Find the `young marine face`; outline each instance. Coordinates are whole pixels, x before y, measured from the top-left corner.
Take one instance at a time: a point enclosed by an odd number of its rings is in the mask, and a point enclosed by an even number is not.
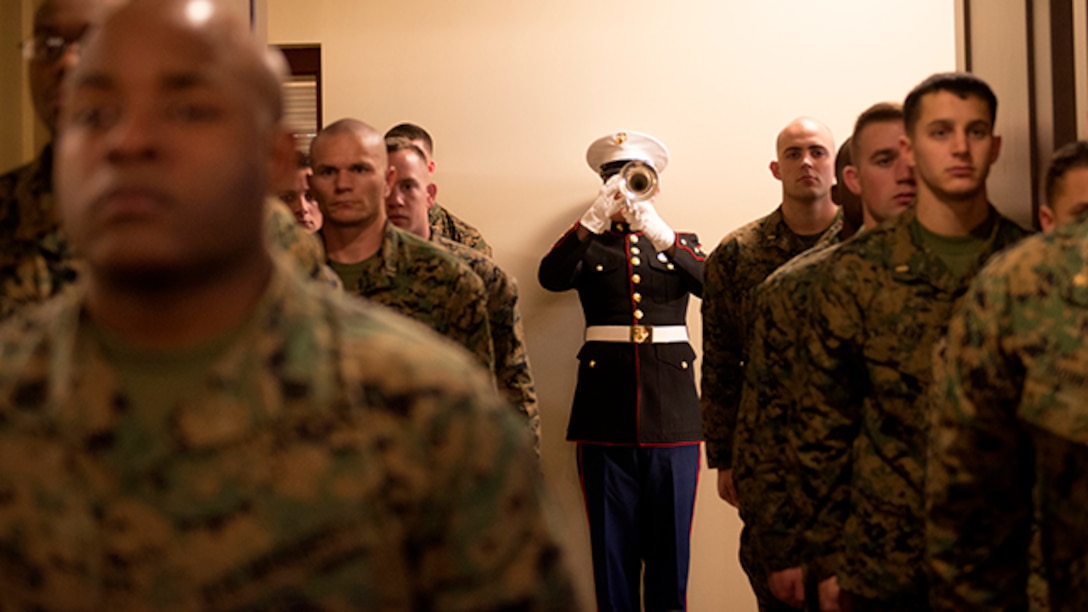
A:
[[[861,197],[865,208],[876,223],[880,223],[890,218],[897,216],[913,202],[916,196],[916,185],[912,170],[905,156],[901,154],[900,142],[905,135],[903,121],[883,121],[866,124],[859,134],[854,135],[854,144],[859,157],[846,172],[848,186]]]
[[[326,226],[347,227],[366,227],[386,221],[385,200],[391,189],[394,171],[388,166],[384,142],[379,134],[345,131],[319,135],[312,145],[311,158],[314,173],[310,178],[310,187],[323,215]]]
[[[951,201],[971,199],[983,191],[990,167],[997,159],[1000,149],[1000,137],[994,136],[989,107],[985,101],[975,95],[961,98],[956,94],[945,90],[922,95],[918,120],[905,141],[906,152],[915,169],[916,178],[941,199]]]
[[[389,164],[395,171],[395,182],[386,200],[387,215],[391,223],[404,230],[426,239],[430,238],[430,229],[428,212],[434,201],[432,195],[434,186],[429,181],[426,161],[413,151],[407,149],[393,152],[389,156]]]
[[[182,10],[173,11],[153,2],[121,9],[90,37],[82,60],[70,75],[66,85],[57,149],[56,183],[63,218],[71,242],[93,268],[113,273],[212,270],[262,252],[264,195],[274,168],[287,167],[290,141],[273,116],[273,105],[259,93],[258,81],[276,83],[257,47],[244,47],[241,37],[228,38],[188,19]]]
[[[803,201],[813,201],[829,196],[834,180],[834,145],[830,134],[825,126],[813,120],[801,119],[791,123],[779,134],[777,142],[777,160],[771,163],[772,174],[782,182],[784,196]]]
[[[1057,182],[1057,188],[1053,198],[1047,206],[1040,207],[1039,215],[1040,225],[1044,231],[1048,231],[1059,225],[1072,221],[1088,210],[1088,167],[1075,167],[1068,170]]]
[[[309,186],[309,178],[312,174],[312,170],[307,167],[296,170],[294,186],[290,189],[282,191],[278,194],[280,199],[290,208],[297,221],[310,232],[316,232],[321,228],[322,222],[321,212]]]

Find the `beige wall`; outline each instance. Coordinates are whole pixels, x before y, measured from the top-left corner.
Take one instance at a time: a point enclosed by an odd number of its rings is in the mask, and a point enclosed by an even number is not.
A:
[[[45,140],[45,132],[35,119],[27,88],[25,67],[18,46],[21,41],[29,36],[34,4],[31,0],[1,0],[0,5],[0,162],[0,172],[24,162],[33,157]]]
[[[849,134],[855,115],[873,101],[902,99],[908,89],[930,73],[956,68],[954,0],[836,0],[832,2],[683,0],[669,4],[639,0],[520,2],[489,0],[455,3],[433,0],[382,3],[351,0],[267,0],[269,42],[323,44],[326,122],[352,115],[383,129],[406,119],[427,127],[435,137],[441,202],[482,229],[495,248],[496,260],[520,280],[523,314],[543,412],[545,470],[571,532],[582,586],[588,590],[591,578],[572,447],[563,440],[583,322],[575,294],[547,294],[536,283],[536,265],[556,237],[576,219],[595,194],[599,182],[583,161],[585,148],[596,137],[617,129],[644,130],[661,138],[673,153],[657,208],[674,227],[697,231],[708,249],[738,225],[769,212],[778,202],[780,188],[767,169],[777,131],[793,117],[806,113],[826,121],[839,140]],[[703,472],[695,520],[689,602],[692,610],[752,610],[756,608],[735,555],[740,525],[735,512],[717,498],[714,471]],[[697,341],[701,330],[696,303],[688,322]]]

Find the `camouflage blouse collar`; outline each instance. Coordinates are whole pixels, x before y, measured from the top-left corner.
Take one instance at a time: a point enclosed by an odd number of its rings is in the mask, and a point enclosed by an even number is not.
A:
[[[274,259],[274,268],[267,287],[254,312],[252,330],[218,359],[207,379],[208,392],[230,395],[241,388],[243,377],[251,376],[253,366],[273,377],[266,384],[275,384],[283,393],[269,393],[262,397],[271,402],[279,398],[311,401],[316,405],[330,398],[333,386],[327,382],[337,375],[334,364],[318,358],[321,353],[315,349],[324,344],[331,344],[337,334],[327,325],[317,324],[324,320],[325,301],[313,299],[311,286],[293,268]],[[69,288],[62,298],[47,304],[47,316],[39,319],[51,328],[50,371],[50,395],[58,401],[52,405],[73,407],[78,413],[58,415],[58,418],[73,419],[84,431],[102,426],[113,417],[106,413],[94,414],[82,410],[86,406],[113,406],[121,385],[113,368],[87,334],[78,333],[86,318],[86,285],[81,281]],[[283,407],[270,403],[266,406],[268,415],[274,414]]]
[[[957,276],[941,261],[940,257],[925,245],[920,236],[912,227],[917,219],[917,208],[912,205],[897,218],[881,227],[870,231],[874,235],[878,233],[888,234],[891,239],[886,264],[895,279],[908,282],[925,282],[943,291],[955,291],[963,287],[963,279]],[[987,222],[992,222],[992,227],[976,262],[967,273],[967,278],[973,277],[977,271],[995,250],[997,239],[1005,226],[1004,220],[992,205],[989,205],[990,217]]]
[[[1069,276],[1051,273],[1054,281],[1062,286],[1058,289],[1066,301],[1081,306],[1088,306],[1088,272],[1085,267],[1088,260],[1088,217],[1083,217],[1077,221],[1060,225],[1053,230],[1053,236],[1046,237],[1054,242],[1050,252],[1057,258],[1063,259],[1064,269],[1071,271]],[[1049,269],[1058,268],[1053,261],[1040,261],[1040,269]]]
[[[764,243],[788,252],[796,252],[807,248],[801,239],[785,222],[781,204],[771,214],[766,217],[760,225],[760,229]],[[839,207],[829,227],[821,235],[812,248],[821,248],[838,242],[843,222],[842,211]]]
[[[378,255],[380,257],[382,274],[380,279],[368,279],[368,282],[374,282],[376,286],[385,286],[381,283],[391,285],[393,280],[399,273],[399,262],[406,233],[395,226],[389,220],[385,221],[383,240]]]

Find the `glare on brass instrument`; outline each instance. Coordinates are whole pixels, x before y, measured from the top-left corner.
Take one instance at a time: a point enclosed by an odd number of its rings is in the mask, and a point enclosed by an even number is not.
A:
[[[638,202],[651,199],[657,193],[658,179],[657,173],[651,165],[641,161],[632,161],[623,166],[620,172],[619,192],[630,202]]]

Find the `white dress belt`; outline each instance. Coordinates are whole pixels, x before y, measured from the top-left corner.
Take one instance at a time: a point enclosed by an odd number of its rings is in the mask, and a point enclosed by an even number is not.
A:
[[[650,326],[637,325],[633,326],[590,326],[585,329],[585,341],[590,341],[644,343],[665,343],[688,342],[688,337],[686,326],[681,325],[667,326]]]

